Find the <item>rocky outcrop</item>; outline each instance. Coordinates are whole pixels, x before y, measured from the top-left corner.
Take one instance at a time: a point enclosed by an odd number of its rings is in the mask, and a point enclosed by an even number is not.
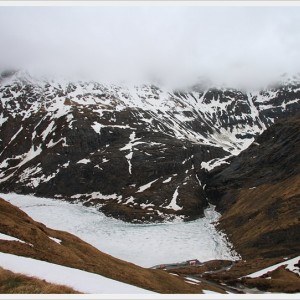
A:
[[[207,172],[222,164],[227,164],[226,158],[237,154],[251,144],[255,137],[278,119],[294,115],[299,110],[300,84],[297,80],[282,82],[280,86],[263,91],[244,92],[233,89],[217,88],[206,89],[197,87],[192,87],[183,91],[175,91],[150,85],[125,87],[111,85],[107,86],[94,82],[68,82],[61,80],[40,80],[21,72],[11,72],[2,76],[0,86],[0,189],[4,192],[32,193],[36,195],[83,202],[84,204],[97,206],[108,215],[132,222],[159,221],[167,219],[181,218],[189,220],[203,215],[203,210],[208,203],[205,187]]]

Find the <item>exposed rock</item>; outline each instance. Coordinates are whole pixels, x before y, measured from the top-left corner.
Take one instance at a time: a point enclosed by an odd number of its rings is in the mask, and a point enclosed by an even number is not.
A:
[[[93,82],[79,82],[67,83],[63,81],[43,80],[36,79],[25,73],[17,72],[3,79],[0,84],[0,188],[2,192],[33,193],[40,196],[54,197],[71,201],[81,201],[87,205],[99,206],[106,214],[132,222],[157,221],[179,217],[186,220],[195,218],[203,215],[203,210],[208,204],[204,187],[208,170],[228,163],[226,159],[248,147],[256,136],[277,119],[294,115],[299,110],[300,88],[300,81],[284,82],[278,87],[263,91],[246,92],[233,89],[215,88],[203,89],[199,86],[182,91],[174,91],[154,86],[121,87],[112,85],[106,86]]]

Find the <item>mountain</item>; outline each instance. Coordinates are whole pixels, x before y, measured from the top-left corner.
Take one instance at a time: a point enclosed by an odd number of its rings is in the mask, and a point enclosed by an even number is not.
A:
[[[299,205],[300,193],[300,114],[297,116],[280,122],[270,127],[260,135],[250,147],[231,160],[230,166],[222,166],[212,172],[207,181],[207,193],[212,202],[216,205],[218,210],[222,212],[222,216],[219,221],[219,229],[225,231],[237,250],[244,259],[260,258],[269,258],[281,256],[296,255],[300,253],[300,209]]]
[[[146,85],[133,86],[106,85],[91,81],[73,81],[35,77],[23,71],[2,73],[0,84],[0,141],[0,188],[2,192],[32,193],[36,195],[68,200],[74,202],[80,201],[87,205],[98,206],[105,214],[131,222],[160,221],[178,218],[189,220],[203,215],[203,210],[211,200],[206,193],[205,186],[209,171],[220,165],[228,164],[227,160],[243,151],[253,142],[254,138],[271,125],[281,119],[293,116],[300,110],[300,81],[298,77],[284,78],[274,86],[255,91],[242,91],[230,88],[214,87],[208,88],[200,83],[179,91],[162,86]]]

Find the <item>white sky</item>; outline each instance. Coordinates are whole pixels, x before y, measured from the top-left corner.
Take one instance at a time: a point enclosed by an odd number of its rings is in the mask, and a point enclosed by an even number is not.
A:
[[[199,76],[209,77],[214,80],[227,81],[231,83],[246,82],[259,82],[271,78],[281,72],[300,72],[300,7],[249,7],[159,6],[93,6],[91,7],[0,7],[0,70],[7,67],[49,70],[61,73],[82,74],[102,80],[111,81],[123,79],[143,80],[149,77],[158,78],[165,82],[178,84],[195,82]]]

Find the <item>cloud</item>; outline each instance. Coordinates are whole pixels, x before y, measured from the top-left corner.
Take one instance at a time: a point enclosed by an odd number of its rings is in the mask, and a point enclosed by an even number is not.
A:
[[[231,84],[255,84],[270,80],[281,72],[300,72],[300,34],[298,28],[300,21],[300,7],[248,7],[224,6],[214,7],[194,6],[113,6],[69,7],[1,7],[0,9],[0,36],[1,44],[0,67],[27,68],[58,73],[85,75],[104,81],[132,80],[141,81],[151,78],[157,78],[167,83],[184,84],[195,82],[199,76],[208,77],[215,81]]]

